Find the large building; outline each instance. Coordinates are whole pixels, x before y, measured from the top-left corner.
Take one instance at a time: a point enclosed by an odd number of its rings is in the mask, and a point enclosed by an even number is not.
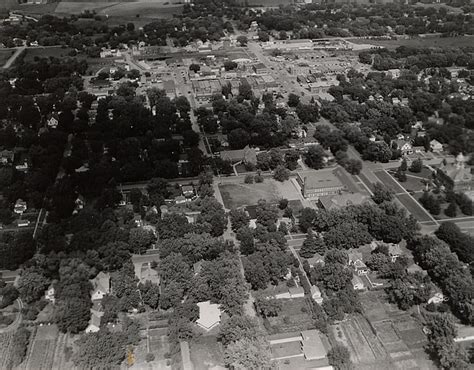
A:
[[[336,175],[333,169],[325,169],[321,170],[313,170],[301,171],[297,173],[297,180],[301,188],[302,195],[306,198],[318,198],[324,196],[341,194],[341,192],[347,189],[346,187]]]
[[[467,159],[461,152],[456,158],[454,163],[450,164],[441,165],[438,173],[442,173],[449,184],[452,185],[452,190],[455,192],[462,192],[469,191],[474,189],[474,176],[469,166],[466,166]]]

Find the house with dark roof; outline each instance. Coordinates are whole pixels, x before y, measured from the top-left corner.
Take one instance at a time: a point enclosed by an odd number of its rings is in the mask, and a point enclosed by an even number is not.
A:
[[[247,145],[244,149],[224,151],[220,153],[221,160],[229,161],[233,164],[239,164],[239,163],[255,165],[257,164],[257,154],[255,149]]]
[[[91,282],[93,289],[91,295],[91,300],[94,301],[98,301],[102,300],[105,295],[109,293],[110,293],[110,276],[108,273],[100,272],[95,278],[91,280]]]

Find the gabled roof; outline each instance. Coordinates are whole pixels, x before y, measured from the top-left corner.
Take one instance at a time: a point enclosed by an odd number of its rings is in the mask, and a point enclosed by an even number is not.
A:
[[[91,282],[95,291],[99,290],[103,292],[108,293],[110,290],[110,275],[103,272],[100,272]]]
[[[221,319],[221,312],[219,304],[213,304],[209,301],[204,301],[206,302],[201,302],[197,303],[199,310],[199,318],[195,321],[199,326],[207,330],[211,329],[215,326],[220,323]]]

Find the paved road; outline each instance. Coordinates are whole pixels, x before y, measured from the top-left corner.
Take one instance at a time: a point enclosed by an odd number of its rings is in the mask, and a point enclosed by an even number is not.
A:
[[[26,50],[26,46],[21,46],[23,47],[18,47],[12,55],[6,62],[3,67],[3,69],[7,69],[11,67],[19,55],[20,55]]]

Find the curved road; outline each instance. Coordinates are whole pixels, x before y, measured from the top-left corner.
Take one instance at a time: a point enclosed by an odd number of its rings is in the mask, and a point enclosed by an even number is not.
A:
[[[8,326],[4,328],[0,329],[0,334],[2,334],[17,330],[20,325],[22,321],[22,316],[21,311],[23,307],[23,304],[20,298],[17,299],[17,300],[19,308],[17,315],[14,321]]]

